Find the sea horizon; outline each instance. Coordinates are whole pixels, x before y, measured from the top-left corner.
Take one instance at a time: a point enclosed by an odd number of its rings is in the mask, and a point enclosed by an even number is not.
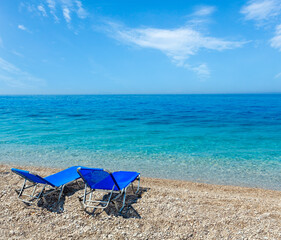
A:
[[[244,92],[231,93],[227,93],[221,92],[223,93],[65,93],[60,93],[40,94],[0,94],[0,97],[4,97],[23,96],[101,96],[106,95],[104,96],[111,95],[113,96],[118,95],[145,95],[281,95],[281,92],[248,92],[242,93]]]

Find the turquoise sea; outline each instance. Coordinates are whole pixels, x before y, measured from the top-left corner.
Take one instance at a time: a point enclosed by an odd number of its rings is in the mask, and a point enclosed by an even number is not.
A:
[[[144,176],[163,178],[188,180],[209,183],[258,187],[281,190],[281,94],[249,95],[243,95],[83,95],[61,96],[0,96],[0,163],[10,163],[22,165],[32,165],[56,167],[67,167],[73,165],[81,165],[105,168],[111,170],[137,170]]]

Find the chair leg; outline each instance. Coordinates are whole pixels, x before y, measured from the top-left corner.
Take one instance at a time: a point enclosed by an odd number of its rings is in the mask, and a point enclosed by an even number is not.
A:
[[[34,196],[34,194],[37,188],[37,183],[34,187],[33,191],[31,196]]]
[[[137,194],[139,192],[140,186],[140,176],[137,178],[138,182],[137,190],[135,192],[135,188],[133,182],[131,183],[131,187],[134,194]]]
[[[125,188],[123,194],[123,202],[122,206],[119,211],[119,214],[121,214],[121,213],[125,207],[126,200],[126,196],[127,188]],[[133,183],[131,183],[131,187],[134,194],[137,194],[139,192],[140,186],[140,175],[137,179],[138,181],[138,186],[136,191],[135,193]]]
[[[138,184],[137,191],[135,193],[136,195],[139,191],[140,187],[140,174],[138,177]]]
[[[57,204],[59,204],[61,198],[65,185],[63,185],[62,187],[61,185],[61,189],[58,199]]]
[[[83,196],[83,200],[84,210],[86,210],[86,202],[87,188],[87,184],[85,184],[84,195]]]
[[[44,191],[46,185],[45,183],[42,187],[42,190],[38,193],[36,193],[37,188],[38,190],[38,185],[40,188],[40,184],[36,183],[32,185],[28,186],[27,185],[27,181],[25,178],[22,188],[20,190],[16,190],[16,191],[18,194],[18,199],[26,203],[31,204],[32,204],[34,200],[38,200],[42,195],[42,194]],[[33,187],[31,194],[24,194],[24,191],[29,188],[31,188]],[[23,199],[22,196],[25,196],[30,198],[28,199]]]
[[[38,198],[40,198],[44,191],[46,186],[46,185],[45,183],[41,191],[38,196]]]
[[[93,191],[90,192],[89,201],[93,200],[92,199]]]
[[[20,190],[18,197],[19,199],[22,194],[24,190],[26,184],[26,180],[25,178],[22,188]]]
[[[124,189],[123,197],[122,206],[119,211],[120,214],[123,210],[125,206],[126,196],[126,194],[127,188]]]
[[[109,203],[113,201],[112,198],[114,190],[115,184],[113,187],[107,200],[106,201],[100,200],[95,200],[93,193],[96,190],[90,188],[90,190],[91,191],[87,192],[87,186],[85,183],[85,188],[83,196],[83,200],[81,195],[81,197],[78,197],[79,200],[83,209],[85,210],[88,208],[92,208],[94,209],[99,208],[103,209],[107,207],[108,207]],[[89,199],[87,199],[87,195],[91,195],[89,197]],[[120,197],[120,193],[118,196]],[[95,204],[97,205],[94,205]]]

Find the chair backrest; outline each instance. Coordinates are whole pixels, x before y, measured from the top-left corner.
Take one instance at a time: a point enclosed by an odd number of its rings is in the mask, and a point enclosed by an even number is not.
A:
[[[35,183],[46,184],[50,185],[54,187],[55,186],[48,181],[38,175],[35,175],[31,173],[28,171],[23,170],[14,168],[12,168],[11,171],[19,175],[25,179],[27,180]]]
[[[93,168],[78,168],[77,171],[78,173],[84,181],[89,187],[93,189],[112,190],[114,185],[114,190],[118,191],[120,189],[116,181],[111,173],[103,169]]]

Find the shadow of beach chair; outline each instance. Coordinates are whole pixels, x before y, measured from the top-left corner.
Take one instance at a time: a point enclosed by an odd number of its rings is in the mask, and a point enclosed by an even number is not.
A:
[[[117,200],[123,196],[122,205],[118,212],[121,213],[125,206],[126,200],[126,194],[128,187],[132,186],[131,187],[134,194],[138,193],[140,185],[140,173],[136,172],[122,171],[114,172],[112,173],[106,170],[102,169],[90,168],[85,168],[81,167],[77,169],[78,173],[85,182],[85,188],[83,196],[78,198],[81,203],[85,211],[87,207],[88,208],[94,208],[92,209],[100,208],[102,209],[107,208],[110,202],[113,202],[118,211]],[[100,191],[110,194],[109,195],[106,200],[104,197],[102,200],[93,199],[93,192]],[[134,191],[133,181],[138,180],[138,186],[136,191]],[[117,194],[117,195],[113,197],[113,194]]]
[[[51,175],[44,178],[36,174],[31,173],[31,172],[19,169],[13,168],[10,170],[23,178],[24,178],[24,182],[20,190],[16,190],[18,194],[18,199],[26,203],[31,204],[36,200],[43,198],[43,199],[48,195],[56,191],[59,191],[59,195],[57,205],[60,201],[65,185],[77,180],[81,177],[77,172],[77,168],[82,166],[74,166],[69,168],[68,168],[57,173]],[[27,189],[31,189],[31,194],[26,194]],[[23,198],[28,196],[28,199]]]

